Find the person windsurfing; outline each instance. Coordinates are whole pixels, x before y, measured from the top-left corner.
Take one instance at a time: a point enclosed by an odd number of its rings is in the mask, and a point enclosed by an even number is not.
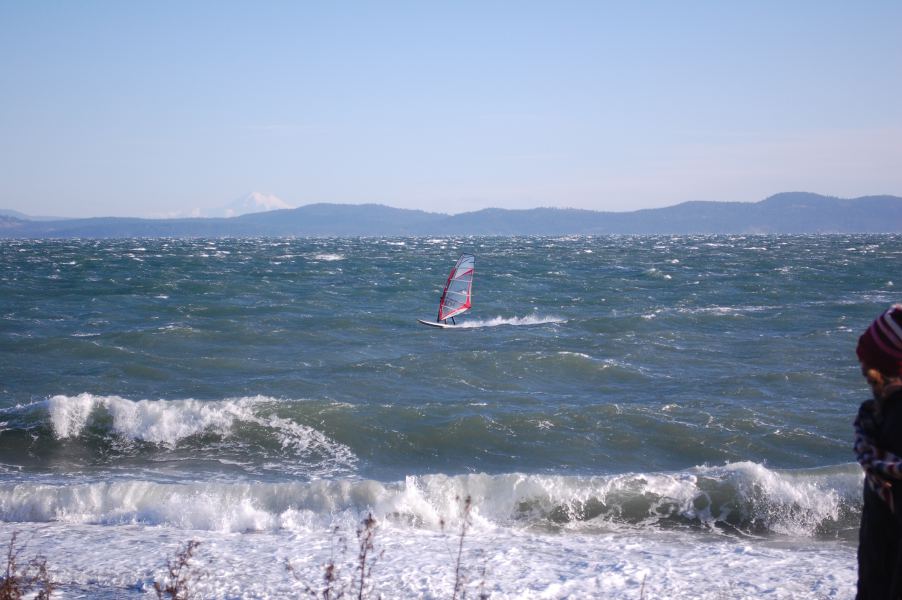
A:
[[[469,310],[472,305],[472,285],[475,272],[475,257],[470,254],[462,254],[452,268],[445,285],[439,304],[437,317],[435,322],[417,320],[423,324],[440,327],[447,326],[447,320],[451,320],[452,324],[456,325],[455,317]]]

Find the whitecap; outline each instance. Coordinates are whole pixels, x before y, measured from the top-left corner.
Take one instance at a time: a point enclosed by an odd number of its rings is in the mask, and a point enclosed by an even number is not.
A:
[[[467,320],[457,324],[458,327],[469,328],[474,328],[493,327],[505,325],[514,326],[523,326],[547,324],[559,324],[566,323],[566,320],[555,316],[545,316],[505,317],[498,316],[494,318],[483,320]]]

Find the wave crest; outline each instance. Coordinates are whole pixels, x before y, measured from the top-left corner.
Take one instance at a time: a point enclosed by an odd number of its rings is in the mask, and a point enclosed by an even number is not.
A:
[[[354,473],[357,459],[351,449],[318,430],[281,413],[296,414],[302,403],[291,403],[261,396],[208,401],[190,400],[131,400],[116,396],[101,396],[85,393],[76,396],[57,395],[46,401],[4,410],[6,417],[13,416],[13,429],[20,433],[49,427],[51,435],[35,441],[38,445],[60,443],[85,444],[96,450],[99,444],[102,452],[89,452],[88,456],[110,452],[131,455],[137,452],[153,452],[156,460],[196,461],[229,466],[251,472],[271,470],[314,478]]]
[[[800,537],[841,537],[855,531],[859,514],[858,500],[861,478],[854,464],[813,471],[774,471],[755,463],[737,463],[716,467],[702,467],[674,473],[637,474],[591,477],[514,474],[431,475],[411,477],[395,483],[346,479],[275,483],[259,482],[224,483],[214,482],[170,483],[126,481],[55,485],[32,483],[0,484],[0,519],[11,521],[52,521],[163,524],[182,528],[232,531],[321,528],[331,526],[337,518],[351,525],[366,511],[399,527],[457,528],[462,498],[473,498],[472,523],[478,529],[513,528],[571,529],[582,531],[628,528],[649,529],[696,528],[741,535],[786,535]]]
[[[252,411],[254,400],[228,400],[212,403],[194,400],[154,401],[147,400],[133,401],[116,396],[100,396],[84,393],[77,396],[56,395],[48,400],[47,406],[54,435],[59,439],[78,437],[99,411],[107,412],[112,419],[112,429],[118,434],[127,438],[175,447],[179,440],[204,432],[214,432],[221,435],[227,435],[236,419],[256,419]]]

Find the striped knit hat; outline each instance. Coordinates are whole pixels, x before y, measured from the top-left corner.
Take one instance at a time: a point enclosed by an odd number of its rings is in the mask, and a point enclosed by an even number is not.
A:
[[[860,336],[856,351],[859,361],[865,366],[876,369],[885,375],[894,377],[902,375],[902,304],[895,304],[874,320],[868,329]]]

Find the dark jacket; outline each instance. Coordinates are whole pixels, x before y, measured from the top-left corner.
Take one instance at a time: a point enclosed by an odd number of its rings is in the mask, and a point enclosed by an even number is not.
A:
[[[894,482],[892,490],[895,512],[891,511],[889,506],[865,481],[858,553],[858,592],[855,600],[902,600],[902,479]],[[902,393],[897,392],[882,402],[878,417],[873,419],[874,431],[868,432],[873,438],[878,448],[902,457]]]

